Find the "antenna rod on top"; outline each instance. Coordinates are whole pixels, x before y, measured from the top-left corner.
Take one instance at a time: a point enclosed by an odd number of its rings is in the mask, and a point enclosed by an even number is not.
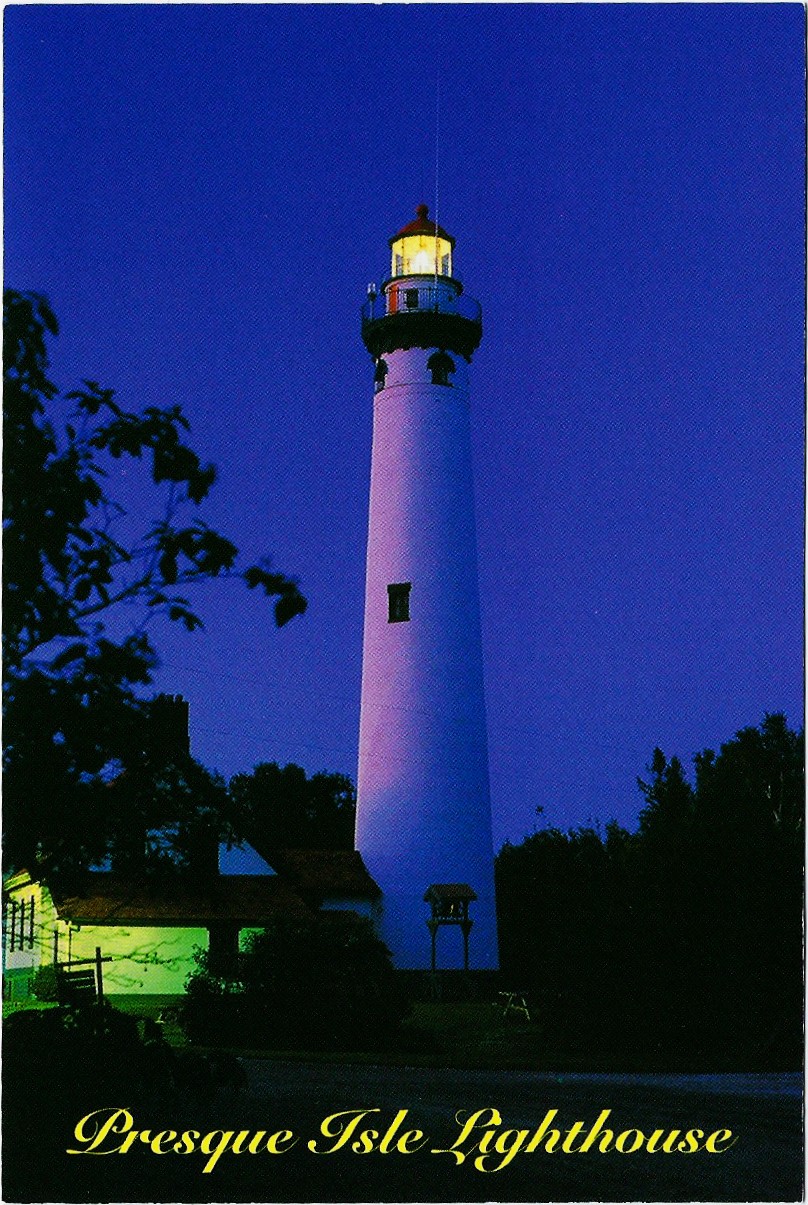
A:
[[[435,145],[435,214],[434,218],[435,234],[434,262],[435,268],[435,308],[438,308],[437,280],[438,276],[438,241],[439,193],[439,146],[440,114],[440,78],[438,73],[436,77],[436,122]]]

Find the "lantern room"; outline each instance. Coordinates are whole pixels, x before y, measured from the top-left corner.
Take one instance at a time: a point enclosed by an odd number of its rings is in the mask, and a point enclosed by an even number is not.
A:
[[[452,277],[452,254],[455,240],[428,217],[428,208],[424,203],[417,207],[415,220],[407,225],[390,240],[391,250],[391,277],[422,275]]]

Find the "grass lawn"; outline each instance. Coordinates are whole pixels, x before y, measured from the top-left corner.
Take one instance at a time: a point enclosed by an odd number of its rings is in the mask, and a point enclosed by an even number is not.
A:
[[[469,1002],[417,1002],[405,1026],[405,1034],[416,1055],[421,1045],[425,1065],[471,1068],[509,1068],[542,1069],[546,1066],[543,1059],[544,1044],[542,1026],[537,1019],[528,1020],[519,1014],[503,1015],[502,1010],[492,1002],[473,1001]]]
[[[231,1053],[271,1059],[337,1062],[349,1059],[359,1063],[426,1066],[452,1066],[468,1068],[504,1068],[547,1069],[541,1025],[512,1014],[506,1017],[492,1002],[417,1002],[403,1028],[401,1040],[388,1051],[314,1051],[279,1049],[241,1049],[234,1046],[227,1048]],[[180,1003],[182,996],[110,996],[110,1004],[128,1014],[158,1020],[163,1012]],[[184,1034],[170,1017],[162,1029],[166,1038],[172,1045],[185,1045]]]
[[[491,1001],[415,1002],[398,1042],[388,1050],[362,1051],[341,1050],[337,1051],[227,1047],[228,1053],[280,1061],[345,1062],[399,1066],[446,1067],[481,1069],[560,1071],[609,1069],[615,1062],[614,1053],[603,1048],[599,1058],[592,1059],[591,1043],[577,1042],[574,1027],[561,1035],[544,1025],[541,1016],[533,1012],[530,1020],[514,1013],[504,1016],[502,1010]],[[157,1021],[184,999],[179,995],[112,995],[107,998],[115,1008],[130,1015]],[[163,1035],[173,1047],[187,1046],[184,1033],[170,1013],[162,1022]],[[54,1006],[26,1001],[26,1007],[45,1008]],[[4,1013],[18,1010],[19,1006],[6,1006]]]
[[[107,997],[111,1005],[120,1011],[135,1016],[157,1020],[165,1010],[176,1006],[185,998],[181,995],[134,995],[112,994]]]
[[[40,1001],[33,998],[14,1001],[3,1002],[3,1019],[21,1011],[40,1011],[50,1009],[57,1007],[56,1003]]]

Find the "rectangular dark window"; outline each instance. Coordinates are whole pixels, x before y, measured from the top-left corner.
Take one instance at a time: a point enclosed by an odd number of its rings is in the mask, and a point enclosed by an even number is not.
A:
[[[409,582],[388,585],[388,623],[402,622],[410,620],[409,602],[411,586]]]
[[[405,302],[407,309],[413,309],[418,308],[419,304],[419,293],[418,289],[407,289],[405,292]]]

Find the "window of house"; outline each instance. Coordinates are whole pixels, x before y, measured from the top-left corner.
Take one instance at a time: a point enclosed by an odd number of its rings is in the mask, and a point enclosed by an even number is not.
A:
[[[375,392],[378,392],[384,388],[386,377],[388,370],[388,365],[381,357],[377,362],[374,377]]]
[[[415,289],[409,289],[405,290],[405,304],[408,309],[414,309],[419,307],[419,292],[417,288]]]
[[[388,585],[388,623],[410,621],[409,603],[411,583],[397,583]]]
[[[395,256],[395,274],[400,276],[403,272],[403,255],[397,253]]]
[[[427,366],[432,375],[432,383],[447,386],[451,386],[450,376],[455,370],[455,363],[447,353],[442,351],[437,351],[428,359]]]

